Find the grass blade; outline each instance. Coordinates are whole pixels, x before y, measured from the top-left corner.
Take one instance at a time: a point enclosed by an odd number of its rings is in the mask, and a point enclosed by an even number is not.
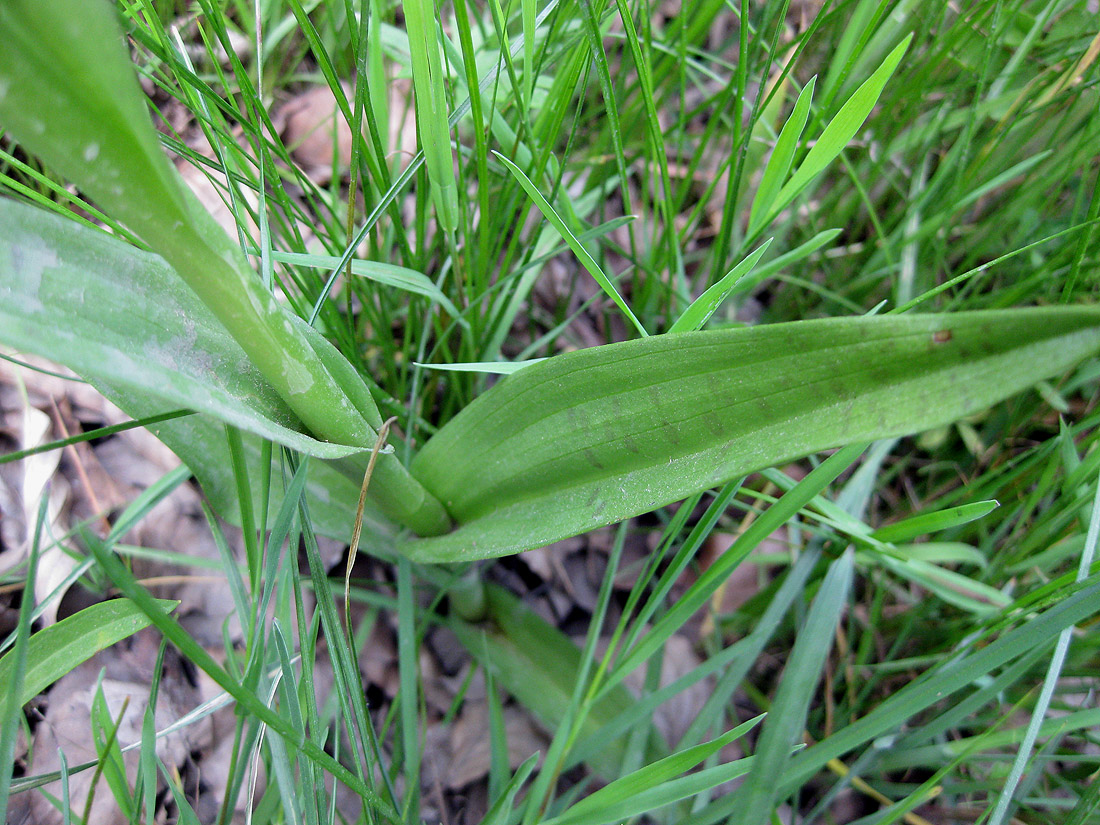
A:
[[[611,281],[557,213],[551,205],[519,167],[499,153],[494,151],[495,157],[506,166],[547,220],[559,233],[582,264],[631,322],[642,337],[649,335],[629,307],[618,293]]]
[[[455,181],[441,55],[433,0],[407,0],[402,4],[407,29],[421,143],[439,221],[446,232],[453,233],[458,225],[458,207],[457,186]]]
[[[678,778],[699,780],[699,776],[682,776],[732,742],[743,736],[756,726],[763,716],[759,716],[740,725],[712,741],[685,749],[615,780],[574,805],[563,814],[544,821],[543,825],[603,825],[608,822],[625,820],[702,791],[695,780],[687,790]],[[723,766],[723,774],[730,773],[736,775],[747,770],[753,760],[740,760]],[[733,777],[723,779],[716,779],[711,787]]]
[[[760,229],[765,215],[770,214],[772,206],[788,173],[807,121],[816,81],[814,76],[800,93],[791,114],[781,130],[770,158],[766,166],[752,204],[747,235],[752,236]]]
[[[854,573],[853,553],[849,550],[831,565],[813,602],[784,672],[756,750],[756,760],[745,783],[737,792],[736,802],[744,814],[743,825],[756,825],[766,823],[777,800],[775,778],[783,775],[792,750],[800,742],[810,703],[818,683],[842,613],[847,604]]]
[[[923,513],[880,528],[872,533],[871,537],[880,541],[894,543],[905,542],[917,537],[964,524],[982,518],[1000,506],[998,501],[981,501],[929,513]]]
[[[765,226],[818,176],[840,153],[857,132],[869,115],[909,45],[913,35],[909,35],[891,52],[875,72],[852,94],[825,128],[796,171],[775,197],[775,201],[766,218],[759,219],[757,232]]]
[[[721,304],[734,290],[742,279],[747,277],[771,244],[772,238],[762,244],[693,302],[667,332],[671,333],[695,331],[701,329]]]

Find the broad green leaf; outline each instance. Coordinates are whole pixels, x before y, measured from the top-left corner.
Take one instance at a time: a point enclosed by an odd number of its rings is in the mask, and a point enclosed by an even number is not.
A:
[[[542,545],[642,513],[745,474],[827,448],[921,431],[969,415],[1066,369],[1100,348],[1100,308],[1070,307],[927,315],[856,317],[657,336],[565,354],[531,366],[499,382],[439,431],[413,460],[412,473],[448,508],[460,527],[448,535],[404,542],[403,550],[420,561],[456,561],[504,555]]]
[[[204,496],[219,516],[236,525],[241,525],[240,502],[224,427],[221,422],[208,416],[192,416],[165,422],[149,429],[182,460],[201,485]],[[355,455],[343,459],[310,462],[305,493],[314,527],[319,533],[345,541],[350,539],[364,471],[369,455]],[[368,500],[365,504],[361,548],[369,552],[393,554],[392,540],[399,528],[383,515],[374,501]],[[249,478],[262,479],[261,438],[250,433],[241,433],[244,458]],[[132,416],[151,405],[141,399],[126,395],[106,383],[97,387],[107,398]],[[270,491],[269,528],[277,515],[283,496],[281,483],[274,481]],[[281,459],[276,450],[272,458],[272,479],[281,478]],[[258,512],[262,490],[260,484],[250,486],[254,509]]]
[[[753,236],[762,224],[764,216],[770,214],[772,206],[788,173],[807,121],[816,82],[816,75],[807,84],[800,93],[790,115],[777,138],[775,146],[763,174],[752,205],[747,235]]]
[[[671,333],[695,331],[701,329],[721,304],[735,288],[740,280],[748,276],[771,243],[772,239],[768,239],[739,263],[716,283],[708,289],[686,309],[667,332]]]
[[[758,226],[762,228],[779,212],[792,202],[803,189],[835,159],[855,135],[872,111],[886,84],[892,75],[909,45],[913,35],[909,35],[895,47],[878,68],[848,99],[825,128],[790,179],[775,197],[774,203],[767,213],[767,217],[759,217]]]
[[[114,238],[30,206],[0,198],[0,342],[47,357],[80,373],[133,418],[143,418],[182,407],[206,413],[241,429],[309,455],[335,460],[360,451],[356,447],[321,442],[299,431],[297,418],[213,315],[160,257],[137,250]],[[159,423],[155,430],[204,482],[214,483],[207,491],[221,514],[231,518],[235,499],[221,426],[192,417]],[[438,507],[408,475],[395,456],[380,456],[371,495],[393,518],[422,507],[429,514]],[[352,367],[320,335],[289,315],[288,322],[298,324],[332,375]],[[325,500],[343,498],[335,491]],[[357,491],[362,469],[353,484]],[[345,385],[355,387],[349,375]]]
[[[493,151],[496,158],[505,165],[550,224],[556,229],[585,268],[627,317],[642,337],[649,335],[618,292],[611,281],[576,237],[553,207],[518,166],[498,152]]]
[[[870,536],[880,541],[894,543],[907,541],[920,536],[968,523],[983,517],[1001,505],[994,500],[971,503],[929,513],[922,513],[893,524],[887,525],[874,531]]]
[[[137,606],[127,599],[115,599],[90,606],[32,635],[29,640],[26,659],[27,667],[18,705],[24,705],[56,681],[98,652],[136,633],[150,624],[150,620]],[[0,659],[0,684],[7,685],[11,679],[12,655],[10,652]],[[167,610],[174,608],[179,601],[160,600],[158,604]]]
[[[106,235],[31,206],[0,198],[0,341],[21,351],[32,352],[67,366],[92,383],[109,382],[121,393],[156,401],[158,411],[184,407],[216,416],[226,422],[313,456],[333,458],[356,452],[357,448],[321,442],[300,432],[296,417],[252,365],[243,351],[194,294],[160,257],[136,249]]]

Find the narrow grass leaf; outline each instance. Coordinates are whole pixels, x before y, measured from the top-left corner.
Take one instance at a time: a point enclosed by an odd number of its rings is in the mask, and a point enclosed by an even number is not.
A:
[[[512,362],[474,362],[447,364],[438,364],[414,362],[415,365],[423,368],[443,371],[462,372],[471,372],[492,374],[509,375],[533,364],[538,363],[547,359],[541,358]]]
[[[583,667],[582,652],[571,640],[513,596],[497,586],[487,584],[485,588],[486,602],[491,621],[479,625],[453,619],[449,625],[465,648],[492,673],[492,678],[548,726],[555,727],[570,707],[574,692],[576,675]],[[578,739],[598,733],[604,726],[631,706],[634,697],[620,685],[589,708]],[[598,773],[608,778],[618,776],[623,761],[626,736],[604,742],[604,747],[591,755],[589,763]]]
[[[136,633],[150,624],[148,617],[131,601],[124,599],[114,599],[90,606],[32,635],[27,646],[27,666],[21,689],[17,697],[19,706],[24,705],[60,678],[96,653]],[[16,654],[14,650],[0,658],[0,684],[14,685]],[[178,601],[159,600],[157,604],[166,610],[174,608]]]
[[[766,166],[752,204],[747,235],[751,237],[758,231],[765,215],[769,214],[782,185],[788,174],[799,142],[807,121],[816,81],[815,75],[800,92],[791,113],[779,134],[774,148]]]
[[[667,332],[671,333],[695,331],[701,329],[726,298],[730,295],[740,280],[747,277],[771,244],[772,239],[768,239],[707,290],[686,309]]]
[[[731,295],[747,293],[770,276],[806,258],[833,240],[841,234],[841,230],[835,228],[822,231],[809,240],[790,251],[781,255],[770,261],[757,267],[736,283],[731,290]]]
[[[454,175],[442,64],[433,0],[406,0],[402,4],[407,29],[415,94],[417,119],[433,199],[441,226],[450,234],[458,227],[458,209],[457,186]]]
[[[990,825],[1002,825],[1017,792],[1022,790],[1020,786],[1032,754],[1032,750],[1045,720],[1061,674],[1073,633],[1073,628],[1065,628],[1060,633],[1043,682],[1042,687],[1022,742],[989,821]],[[1100,535],[1100,479],[1098,479],[1090,516],[1085,547],[1079,562],[1077,581],[1083,581],[1092,565]]]
[[[851,140],[870,114],[883,90],[907,49],[912,38],[911,34],[894,48],[875,72],[852,94],[825,128],[791,178],[779,192],[767,218],[759,221],[760,228],[767,225],[774,216],[792,202],[840,153]]]
[[[521,764],[488,811],[483,821],[483,825],[506,825],[512,813],[514,798],[539,761],[539,754],[533,754]]]
[[[938,666],[909,684],[859,719],[816,745],[795,756],[789,769],[782,780],[781,794],[789,793],[820,770],[827,762],[874,738],[895,730],[916,714],[991,673],[1040,646],[1052,643],[1063,629],[1071,626],[1096,613],[1100,586],[1100,575],[1093,575],[1082,587],[1038,615],[1029,616],[1026,622],[983,647]]]
[[[410,466],[414,474],[448,509],[460,526],[448,535],[402,543],[403,550],[420,561],[458,561],[502,555],[539,546],[642,513],[751,472],[819,450],[930,429],[984,408],[1068,367],[1100,348],[1100,309],[1084,307],[960,313],[950,315],[857,317],[658,336],[569,353],[532,366],[502,380],[453,419],[426,444]]]
[[[987,615],[996,609],[1006,608],[1011,602],[1011,598],[996,588],[952,570],[918,559],[897,560],[888,556],[879,558],[879,563],[899,576],[928,590],[944,601],[979,615]]]
[[[383,800],[358,777],[311,740],[301,738],[287,720],[262,702],[255,693],[244,688],[192,637],[161,606],[123,565],[120,561],[100,548],[93,546],[92,550],[107,576],[124,595],[134,602],[169,641],[177,647],[184,656],[205,672],[247,712],[282,736],[285,743],[328,772],[355,792],[367,803],[392,820],[400,819],[395,810]]]
[[[988,559],[974,546],[958,542],[924,542],[919,544],[901,544],[895,545],[897,552],[904,558],[910,558],[938,564],[968,564],[985,569],[988,565]]]
[[[649,335],[629,307],[618,293],[611,281],[575,236],[551,205],[519,167],[498,152],[494,151],[495,157],[505,165],[550,224],[556,229],[585,268],[627,317],[642,337]]]
[[[400,729],[405,780],[407,790],[403,805],[406,811],[418,811],[420,806],[421,760],[423,753],[420,736],[419,701],[419,668],[414,600],[414,585],[411,563],[402,557],[398,560],[397,579],[398,661],[399,690],[398,694]]]
[[[1095,821],[1095,813],[1100,807],[1100,779],[1094,773],[1086,788],[1081,791],[1076,803],[1064,821],[1063,825],[1083,825]]]
[[[732,742],[743,736],[755,727],[764,717],[761,715],[745,722],[712,741],[685,749],[617,779],[578,802],[561,815],[544,821],[543,825],[597,825],[638,815],[656,807],[678,801],[683,796],[667,793],[669,781],[685,774]],[[658,795],[656,800],[647,798],[646,791],[657,791],[664,784],[665,794]]]
[[[150,427],[161,422],[193,414],[191,410],[180,409],[138,420],[93,429],[62,439],[30,448],[4,454],[0,458],[0,464],[15,462],[24,458],[92,440],[103,439],[111,435],[137,428]],[[59,377],[66,377],[54,372]]]
[[[796,640],[756,748],[756,760],[745,783],[737,792],[737,800],[743,813],[742,825],[766,824],[778,799],[775,778],[783,775],[792,750],[800,743],[810,703],[815,693],[843,611],[846,607],[854,573],[854,554],[849,550],[831,564]]]
[[[929,513],[923,513],[877,529],[870,536],[880,541],[892,543],[904,542],[942,530],[966,524],[985,516],[1000,506],[996,500],[987,500],[958,506]]]
[[[24,687],[27,677],[34,599],[24,597],[20,606],[14,634],[14,649],[0,660],[0,672],[5,669],[3,684],[6,695],[0,707],[0,804],[0,821],[7,822],[7,812],[15,764],[15,754],[18,734],[22,720],[22,707],[25,703],[18,700],[24,695]],[[40,554],[40,544],[43,526],[47,518],[48,496],[42,496],[37,512],[24,585],[24,593],[34,593]]]
[[[426,275],[409,268],[383,262],[354,259],[349,262],[352,274],[358,275],[383,285],[392,287],[425,297],[440,304],[452,316],[459,317],[460,313],[451,301]],[[277,251],[272,251],[271,256],[274,261],[300,266],[333,271],[342,260],[337,256]]]
[[[96,686],[91,708],[91,720],[93,739],[98,759],[97,771],[102,775],[113,798],[123,816],[133,821],[137,803],[130,791],[126,768],[118,741],[118,733],[126,714],[130,697],[124,697],[117,711],[117,716],[113,716],[102,689],[102,680]],[[86,800],[84,810],[84,820],[88,822],[97,783],[94,778],[91,791]]]

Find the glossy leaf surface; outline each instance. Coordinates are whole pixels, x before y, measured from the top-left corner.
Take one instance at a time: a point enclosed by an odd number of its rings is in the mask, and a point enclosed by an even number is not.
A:
[[[158,411],[181,407],[208,413],[236,426],[311,455],[333,458],[356,452],[356,448],[322,442],[300,432],[297,418],[249,361],[245,353],[163,259],[36,208],[0,198],[0,342],[62,363],[94,384],[105,380],[122,393],[160,402]]]
[[[941,425],[987,407],[1067,368],[1100,348],[1100,309],[1077,307],[928,315],[842,318],[655,337],[566,354],[529,367],[501,381],[437,433],[413,461],[412,472],[448,508],[460,527],[448,535],[406,542],[402,549],[420,561],[452,561],[503,555],[535,547],[639,514],[736,477],[826,448],[911,433]]]
[[[183,406],[215,417],[192,416],[159,423],[153,431],[193,470],[220,514],[232,521],[237,505],[222,422],[308,455],[345,461],[312,467],[308,488],[326,534],[348,537],[363,472],[355,447],[319,441],[302,432],[297,418],[220,323],[163,259],[36,208],[0,198],[0,343],[55,360],[82,375],[129,415],[139,419]],[[413,482],[394,456],[382,456],[375,470],[374,499],[391,514],[424,503],[422,488]],[[346,364],[332,346],[302,322],[301,327],[322,359],[329,357],[334,370]],[[375,535],[388,535],[392,530],[373,506],[366,513]],[[259,439],[247,438],[250,460],[259,458]]]

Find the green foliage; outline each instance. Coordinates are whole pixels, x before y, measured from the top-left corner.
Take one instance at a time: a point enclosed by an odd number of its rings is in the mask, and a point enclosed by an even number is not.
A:
[[[136,633],[150,623],[149,618],[131,602],[124,599],[116,599],[90,606],[32,635],[28,641],[26,650],[27,668],[23,676],[21,692],[14,697],[21,707],[64,675],[96,653]],[[15,650],[0,658],[0,681],[8,685],[14,685]],[[161,607],[171,610],[178,602],[161,600]]]
[[[447,425],[419,452],[410,469],[455,517],[459,528],[445,536],[408,542],[406,551],[420,561],[468,560],[529,549],[668,504],[699,490],[830,446],[889,437],[936,426],[981,410],[1038,379],[1037,370],[1059,373],[1100,348],[1100,312],[1086,308],[832,319],[644,339],[571,353],[524,369],[484,394]],[[460,462],[460,455],[477,456],[477,461]]]
[[[126,595],[33,634],[27,598],[0,677],[12,686],[0,735],[0,762],[13,764],[22,704],[66,668],[139,621],[151,623],[239,706],[221,821],[229,821],[258,758],[270,784],[253,813],[258,821],[335,822],[333,778],[355,791],[373,821],[417,821],[427,717],[418,645],[433,624],[445,621],[488,677],[492,756],[486,822],[602,823],[640,816],[670,822],[767,821],[794,798],[805,820],[828,820],[832,799],[848,787],[888,805],[867,821],[894,821],[937,794],[1036,819],[1085,823],[1096,805],[1093,711],[1073,711],[1074,682],[1095,673],[1097,644],[1072,628],[1096,614],[1094,498],[1100,466],[1095,437],[1100,313],[1095,307],[1097,92],[1091,18],[1081,4],[844,0],[794,21],[785,4],[696,3],[688,16],[625,0],[428,3],[194,3],[11,0],[0,12],[0,218],[0,343],[66,363],[134,418],[149,419],[201,484],[245,639],[216,661],[118,560],[120,535],[188,474],[178,470],[153,487],[104,540],[78,529],[88,569]],[[495,585],[488,560],[619,522],[583,648]],[[140,775],[126,776],[112,713],[96,706],[98,762],[0,782],[0,820],[13,793],[93,769],[134,819],[154,817],[159,772],[184,821],[199,821],[177,776],[156,758],[154,718],[142,726]],[[349,537],[370,452],[391,415],[399,421],[366,486],[361,548],[397,564],[393,585],[349,583],[344,599],[368,605],[362,628],[345,628],[316,534]],[[325,85],[351,137],[350,161],[334,137],[330,184],[302,170],[270,113],[304,84]],[[394,615],[399,690],[382,712],[365,702],[357,656],[380,615]],[[546,757],[512,760],[498,686],[554,733]],[[235,222],[227,234],[185,186],[164,150],[213,179]],[[703,683],[710,696],[676,742],[657,734],[656,711]],[[419,152],[408,158],[389,76],[412,75]],[[705,659],[667,685],[659,678],[662,657],[686,636]],[[757,589],[733,610],[721,606],[733,571],[758,564]],[[239,567],[213,513],[243,527],[246,558]],[[733,696],[768,714],[750,746]],[[335,673],[331,700],[320,702],[313,673],[323,655]],[[572,767],[610,783],[588,796]],[[37,542],[28,571],[7,574],[33,593]],[[719,785],[748,772],[740,793],[720,796]],[[647,680],[636,696],[623,680],[641,668]],[[284,548],[302,548],[308,582]],[[1009,778],[1005,750],[1021,745]],[[787,464],[847,444],[827,458]],[[746,757],[722,762],[738,741]],[[191,132],[174,133],[182,109]]]

